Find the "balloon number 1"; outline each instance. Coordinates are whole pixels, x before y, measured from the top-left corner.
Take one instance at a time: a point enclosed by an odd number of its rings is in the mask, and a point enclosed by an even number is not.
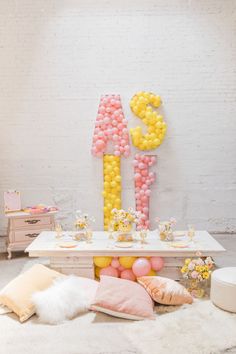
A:
[[[104,183],[103,198],[104,196],[104,230],[108,230],[111,220],[111,210],[114,208],[121,209],[121,185],[120,162],[120,157],[113,155],[104,155],[103,158]]]
[[[150,185],[154,183],[155,179],[155,175],[153,172],[149,172],[149,167],[156,163],[156,156],[146,155],[142,155],[136,154],[134,161],[134,168],[135,192],[136,210],[140,211],[144,215],[140,223],[137,227],[138,230],[144,229],[148,229],[150,225],[149,216],[149,201],[151,193]]]
[[[109,227],[111,216],[111,210],[114,208],[121,209],[121,187],[120,156],[127,158],[130,154],[129,132],[127,126],[127,121],[124,116],[121,102],[120,95],[103,95],[100,100],[94,131],[92,147],[92,155],[103,158],[104,184],[103,197],[104,195],[104,228],[106,231]],[[143,134],[140,125],[130,130],[133,145],[140,150],[152,150],[157,148],[162,142],[165,136],[166,130],[166,124],[163,120],[163,117],[155,110],[151,107],[158,108],[161,104],[161,98],[153,93],[141,91],[134,95],[130,102],[131,109],[136,116],[138,116],[147,127],[147,133]],[[149,201],[151,193],[150,186],[155,180],[155,174],[149,171],[149,167],[156,163],[156,157],[152,155],[142,155],[136,154],[134,161],[134,172],[136,209],[142,212],[144,216],[142,224],[138,225],[139,229],[145,229],[149,228]]]

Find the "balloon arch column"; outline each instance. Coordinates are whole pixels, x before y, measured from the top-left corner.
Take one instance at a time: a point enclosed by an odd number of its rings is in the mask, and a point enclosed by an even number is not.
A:
[[[104,174],[103,178],[104,216],[104,230],[108,230],[111,223],[111,212],[113,208],[121,209],[122,205],[121,195],[122,187],[122,180],[120,168],[120,161],[122,157],[126,158],[130,155],[131,151],[129,139],[128,123],[124,115],[120,95],[109,94],[101,97],[95,124],[92,147],[92,155],[103,159],[103,168]],[[132,112],[140,119],[147,129],[147,133],[143,134],[140,126],[130,129],[131,140],[135,148],[142,151],[149,151],[158,148],[161,144],[165,136],[166,130],[166,124],[157,110],[161,104],[161,97],[150,92],[141,91],[135,94],[130,101],[130,107]],[[135,281],[137,277],[148,275],[155,275],[164,267],[164,262],[162,257],[106,257],[100,256],[94,258],[95,273],[97,278],[103,275],[108,275],[118,277]],[[135,154],[134,162],[134,175],[135,197],[136,210],[143,214],[143,219],[137,227],[138,230],[149,229],[150,224],[149,217],[149,202],[151,194],[151,185],[155,180],[155,172],[149,172],[149,168],[156,163],[156,155],[147,155]]]

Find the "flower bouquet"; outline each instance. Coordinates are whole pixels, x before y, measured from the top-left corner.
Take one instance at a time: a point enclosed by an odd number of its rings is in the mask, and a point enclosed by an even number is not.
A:
[[[183,277],[186,281],[186,286],[189,292],[195,297],[203,297],[205,293],[205,289],[207,286],[208,280],[211,274],[214,263],[213,259],[210,257],[206,257],[205,259],[199,258],[190,259],[190,258],[186,259],[184,265],[181,269],[181,273],[183,274]]]
[[[173,227],[176,223],[176,219],[172,217],[167,221],[160,222],[160,218],[157,217],[155,220],[158,224],[158,226],[160,238],[163,241],[172,241],[174,240]]]
[[[94,218],[88,216],[88,214],[84,213],[83,213],[79,210],[77,210],[75,214],[76,214],[76,219],[74,225],[76,230],[76,234],[74,235],[74,239],[79,240],[87,240],[87,235],[89,234],[90,236],[90,231],[88,234],[88,229],[90,226],[92,224],[90,223],[95,221]]]
[[[126,211],[122,209],[113,209],[111,212],[111,227],[112,231],[116,231],[118,232],[117,241],[120,242],[129,241],[133,241],[132,231],[133,229],[133,225],[135,224],[139,224],[139,223],[143,216],[141,212],[137,211],[136,212],[133,208],[129,208],[128,211]]]

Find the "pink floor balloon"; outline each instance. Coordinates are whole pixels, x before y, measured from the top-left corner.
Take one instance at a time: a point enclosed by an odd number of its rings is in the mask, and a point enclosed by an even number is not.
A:
[[[120,278],[132,281],[136,281],[136,277],[132,270],[130,269],[126,269],[122,271],[120,275]]]
[[[132,270],[136,277],[146,276],[150,271],[151,269],[151,264],[149,260],[145,258],[137,258],[133,264],[132,269]]]
[[[100,271],[100,276],[103,275],[115,277],[118,277],[119,275],[118,271],[117,269],[112,267],[113,266],[107,266],[109,267],[102,268]]]
[[[118,259],[113,258],[111,264],[112,267],[115,268],[119,268],[120,267],[120,263]]]
[[[152,257],[150,258],[151,268],[156,271],[160,271],[164,266],[164,259],[161,257]]]
[[[150,186],[154,183],[155,179],[155,173],[149,171],[149,167],[156,163],[156,156],[150,155],[144,155],[136,154],[133,164],[134,164],[134,172],[135,188],[136,210],[142,212],[143,217],[137,227],[138,230],[143,229],[148,229],[150,225],[149,216],[149,201],[151,194]]]
[[[130,153],[129,133],[127,127],[127,121],[124,116],[123,110],[122,108],[120,95],[113,95],[109,94],[101,97],[96,120],[92,146],[92,154],[97,157],[102,157],[104,153],[111,153],[117,156],[121,156],[128,157]],[[109,141],[112,141],[113,151],[106,151],[107,147]]]

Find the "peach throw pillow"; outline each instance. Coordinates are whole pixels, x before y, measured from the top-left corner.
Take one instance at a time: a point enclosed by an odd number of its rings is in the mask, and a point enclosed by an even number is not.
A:
[[[140,284],[144,287],[155,302],[166,305],[181,305],[186,303],[191,304],[193,301],[192,297],[189,293],[186,288],[174,280],[158,276],[144,276],[137,279],[139,284]]]
[[[128,280],[107,276],[101,276],[101,280],[96,294],[95,299],[90,308],[93,310],[98,311],[117,317],[128,319],[138,320],[142,320],[146,318],[152,319],[154,318],[153,305],[154,305],[152,299],[142,286],[134,282]]]
[[[37,291],[41,291],[49,287],[53,283],[54,279],[64,276],[62,274],[48,268],[40,264],[36,264],[30,269],[22,274],[21,274],[14,279],[3,288],[0,293],[0,304],[6,306],[15,313],[19,316],[20,322],[24,322],[35,313],[35,307],[31,299],[33,293]]]

